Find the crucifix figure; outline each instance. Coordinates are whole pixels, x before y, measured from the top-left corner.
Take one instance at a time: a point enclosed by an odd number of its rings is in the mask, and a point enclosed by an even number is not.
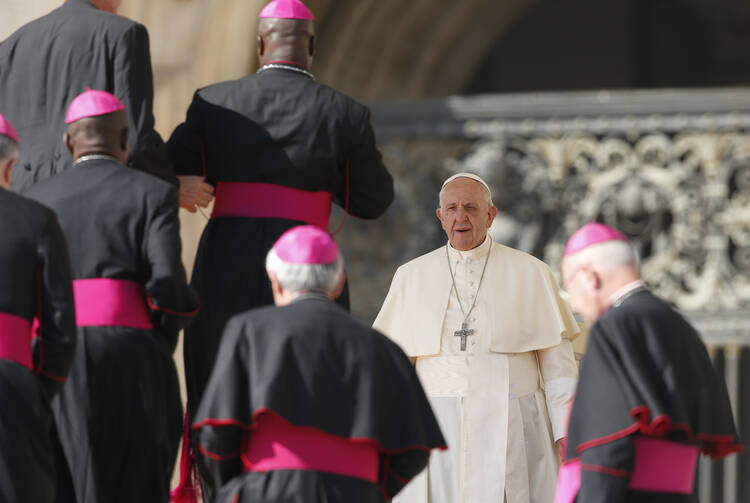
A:
[[[466,351],[466,347],[467,337],[474,334],[475,330],[473,329],[469,329],[466,322],[463,322],[460,330],[454,332],[454,336],[461,337],[461,344],[460,351]]]

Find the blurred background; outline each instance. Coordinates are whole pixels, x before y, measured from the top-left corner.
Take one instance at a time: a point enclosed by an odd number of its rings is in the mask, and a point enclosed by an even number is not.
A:
[[[620,228],[635,242],[642,256],[644,276],[651,287],[681,310],[699,327],[719,370],[725,375],[744,440],[750,438],[750,171],[750,3],[746,0],[409,0],[307,0],[316,17],[318,53],[312,70],[317,79],[370,104],[380,147],[396,180],[396,200],[384,218],[372,223],[349,219],[337,238],[347,254],[354,313],[369,322],[375,317],[397,266],[445,242],[434,213],[441,180],[464,169],[482,174],[491,184],[500,213],[491,232],[497,241],[531,252],[558,270],[563,243],[576,227],[594,219]],[[257,69],[255,40],[258,14],[267,0],[124,0],[120,13],[147,25],[151,38],[157,128],[166,139],[183,117],[195,89],[210,83],[241,77]],[[746,453],[723,463],[701,466],[698,483],[701,502],[750,502],[750,464]],[[60,4],[60,0],[1,0],[0,39]],[[205,218],[183,212],[184,260],[189,271]],[[337,228],[343,217],[340,211],[333,214],[331,228]]]

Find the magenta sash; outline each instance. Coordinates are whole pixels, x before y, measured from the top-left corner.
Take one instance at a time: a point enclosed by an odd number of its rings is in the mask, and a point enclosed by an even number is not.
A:
[[[575,499],[579,490],[581,482],[582,461],[577,457],[576,459],[563,463],[559,470],[555,498],[553,503],[572,503]]]
[[[335,436],[311,427],[300,427],[293,425],[276,414],[269,411],[257,417],[257,429],[251,432],[247,451],[243,459],[247,471],[296,470],[310,470],[331,473],[358,478],[377,483],[379,454],[377,447],[370,442],[355,442],[348,438]]]
[[[31,322],[23,318],[4,313],[0,313],[0,358],[13,361],[29,368],[33,371],[33,365],[31,347]]]
[[[698,447],[649,437],[634,437],[635,461],[629,484],[630,490],[663,493],[689,494],[693,492],[695,475],[698,457]],[[562,465],[559,472],[556,495],[554,503],[572,503],[580,489],[582,469],[601,469],[606,473],[609,469],[600,467],[584,468],[579,457]]]
[[[77,325],[82,327],[87,326],[116,326],[136,328],[149,330],[153,328],[146,299],[147,295],[144,285],[133,281],[103,278],[77,280],[73,281]]]
[[[325,191],[313,192],[267,183],[229,182],[218,182],[216,188],[215,199],[212,218],[230,216],[235,216],[251,218],[278,218],[301,221],[328,230],[331,208],[332,194]]]

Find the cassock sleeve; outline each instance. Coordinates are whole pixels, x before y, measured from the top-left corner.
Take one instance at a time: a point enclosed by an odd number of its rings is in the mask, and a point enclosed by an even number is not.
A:
[[[570,421],[567,454],[568,459],[580,458],[582,464],[581,483],[577,503],[607,502],[617,503],[625,500],[634,458],[632,436],[627,434],[627,427],[632,421],[624,392],[617,377],[620,370],[617,356],[599,324],[592,327],[586,355],[583,362]],[[591,443],[591,438],[596,438],[597,442]]]
[[[632,437],[628,436],[611,442],[588,449],[582,453],[581,458],[582,463],[581,484],[576,503],[623,503],[626,498],[634,461],[634,451]]]
[[[356,217],[366,219],[374,219],[383,214],[392,202],[394,197],[393,179],[383,163],[381,154],[377,148],[375,140],[375,135],[371,122],[369,109],[362,107],[354,129],[358,133],[353,142],[353,147],[349,153],[350,185],[350,204],[349,213]],[[345,196],[338,199],[343,200]]]
[[[217,358],[202,401],[196,414],[197,422],[192,426],[197,432],[198,444],[201,454],[198,458],[205,473],[210,473],[214,487],[220,487],[243,471],[243,464],[241,459],[242,449],[252,421],[249,402],[249,373],[247,368],[248,350],[244,335],[245,325],[239,318],[235,317],[229,321],[224,331]]]
[[[76,330],[71,268],[67,245],[55,215],[51,214],[38,243],[38,259],[40,264],[39,283],[39,319],[40,329],[33,348],[35,368],[41,379],[41,384],[50,400],[65,382],[73,360],[76,342]]]
[[[198,176],[205,175],[203,165],[201,147],[203,140],[199,128],[201,123],[200,113],[201,105],[203,101],[198,92],[193,95],[193,100],[187,112],[186,120],[175,129],[167,143],[167,154],[177,175],[191,175]]]
[[[562,326],[564,330],[561,335],[562,341],[558,345],[538,351],[539,364],[545,388],[546,402],[555,442],[567,436],[567,425],[577,382],[578,370],[571,342],[580,334],[580,329],[566,301],[562,296],[556,280],[551,270],[547,265],[543,263],[543,270],[544,280],[547,284],[555,301],[552,309],[556,309]]]
[[[185,271],[181,259],[181,250],[180,227],[178,215],[177,190],[170,186],[165,196],[158,202],[148,226],[146,244],[146,254],[150,263],[151,273],[146,285],[153,316],[160,330],[167,338],[171,348],[175,348],[178,331],[186,326],[199,309],[197,296],[188,284]]]
[[[167,159],[164,143],[160,135],[154,128],[153,103],[153,82],[148,33],[143,25],[135,23],[125,32],[117,43],[114,68],[114,94],[123,101],[129,116],[130,144],[130,164],[135,168],[153,175],[173,184],[178,183]]]
[[[565,338],[559,345],[538,351],[538,355],[542,377],[544,382],[547,407],[555,442],[567,436],[567,424],[576,388],[578,370],[571,342]]]

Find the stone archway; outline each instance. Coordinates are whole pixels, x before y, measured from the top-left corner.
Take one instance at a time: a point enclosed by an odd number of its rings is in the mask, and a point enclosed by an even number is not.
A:
[[[322,81],[331,83],[343,91],[361,98],[412,98],[426,96],[443,96],[461,92],[476,70],[486,52],[518,18],[533,4],[536,0],[520,0],[501,2],[490,0],[437,1],[433,0],[359,0],[355,2],[340,0],[326,3],[328,7],[318,25],[319,41],[315,70]]]

